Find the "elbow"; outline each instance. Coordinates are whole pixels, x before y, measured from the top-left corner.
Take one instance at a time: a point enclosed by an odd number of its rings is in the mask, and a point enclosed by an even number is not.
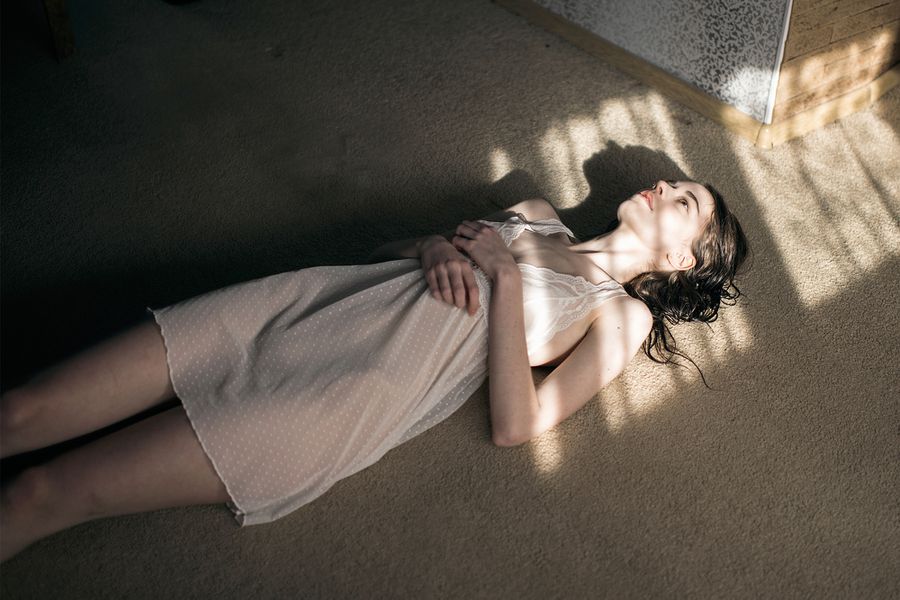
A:
[[[492,432],[492,441],[495,446],[502,447],[513,447],[518,446],[524,443],[528,440],[520,436],[504,433],[496,430]]]
[[[539,430],[533,423],[519,423],[518,426],[509,426],[505,427],[499,426],[492,427],[492,441],[494,445],[501,447],[512,447],[521,445],[527,443],[539,435]]]

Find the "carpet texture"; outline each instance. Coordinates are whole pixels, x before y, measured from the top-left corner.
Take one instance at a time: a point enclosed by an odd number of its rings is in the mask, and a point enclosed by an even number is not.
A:
[[[182,4],[69,0],[76,53],[59,65],[53,58],[39,9],[4,7],[2,95],[2,354],[5,391],[40,370],[139,321],[146,305],[161,306],[239,281],[315,265],[359,263],[383,242],[443,231],[529,197],[546,197],[581,238],[600,233],[622,199],[658,178],[690,177],[715,184],[739,218],[754,250],[752,267],[739,284],[747,297],[711,325],[678,325],[673,333],[715,389],[705,389],[696,370],[657,365],[640,354],[619,378],[571,418],[527,445],[505,449],[491,445],[486,384],[452,417],[278,522],[239,529],[224,504],[186,507],[88,522],[39,541],[0,567],[3,598],[303,597],[610,598],[888,598],[900,595],[898,492],[900,193],[900,89],[865,110],[772,150],[762,150],[488,0],[323,2],[204,0]],[[57,446],[3,460],[4,477],[113,430],[129,422]],[[534,369],[536,383],[550,371]]]

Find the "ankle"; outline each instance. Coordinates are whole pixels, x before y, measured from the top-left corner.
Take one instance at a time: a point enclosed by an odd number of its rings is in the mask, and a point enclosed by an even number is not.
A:
[[[0,562],[4,562],[37,541],[78,523],[55,510],[52,505],[52,484],[40,467],[33,467],[23,472],[0,490],[0,528],[4,532],[0,539]]]

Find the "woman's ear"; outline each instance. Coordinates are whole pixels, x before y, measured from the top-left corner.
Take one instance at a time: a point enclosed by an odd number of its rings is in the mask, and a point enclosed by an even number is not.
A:
[[[666,256],[668,262],[673,269],[679,271],[690,269],[696,264],[696,260],[691,251],[687,248],[682,248],[670,251]]]

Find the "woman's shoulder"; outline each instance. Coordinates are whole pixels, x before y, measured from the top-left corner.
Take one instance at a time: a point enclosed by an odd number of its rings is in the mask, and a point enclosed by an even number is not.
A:
[[[589,331],[593,329],[608,332],[617,330],[632,340],[636,340],[638,344],[644,340],[651,331],[653,324],[653,316],[647,305],[642,301],[625,293],[605,300],[595,311],[594,318],[589,327]]]
[[[512,205],[503,210],[492,213],[481,219],[482,220],[496,222],[503,222],[516,215],[521,215],[527,222],[553,219],[559,221],[559,216],[551,203],[545,199],[539,198],[535,198],[522,201]]]

